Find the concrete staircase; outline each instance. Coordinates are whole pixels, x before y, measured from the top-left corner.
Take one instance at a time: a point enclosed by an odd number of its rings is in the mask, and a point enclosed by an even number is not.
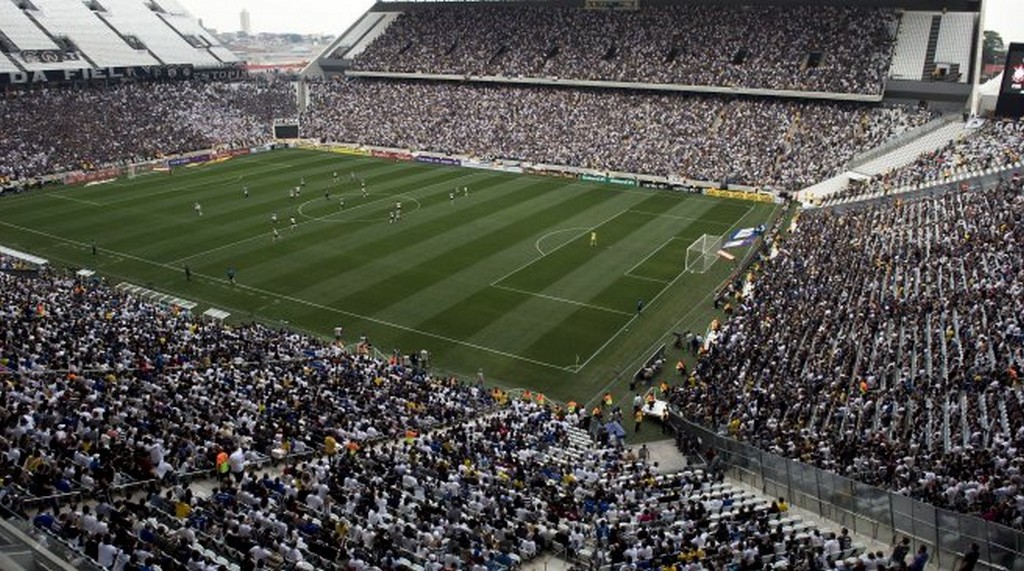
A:
[[[925,130],[916,136],[912,136],[897,146],[890,148],[863,162],[856,162],[846,171],[836,176],[806,188],[797,193],[797,197],[808,206],[820,205],[830,197],[843,191],[849,186],[851,180],[864,180],[912,163],[921,155],[941,148],[951,141],[961,136],[965,130],[965,123],[956,119],[934,129]],[[875,198],[865,195],[841,200],[845,202]]]
[[[933,151],[944,146],[950,141],[955,140],[964,132],[965,124],[960,121],[956,121],[925,135],[855,168],[852,172],[868,176],[873,176],[881,174],[898,167],[907,165],[915,161],[921,154]]]

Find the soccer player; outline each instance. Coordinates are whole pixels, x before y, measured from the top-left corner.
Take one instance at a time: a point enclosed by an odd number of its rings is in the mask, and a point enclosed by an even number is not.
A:
[[[301,186],[295,188],[295,196],[298,197],[301,195]]]
[[[330,200],[330,196],[329,189],[327,189],[325,188],[324,192],[324,196],[325,200]]]
[[[249,190],[247,186],[243,186],[243,190],[242,188],[243,194],[243,198],[248,198],[249,196]]]
[[[235,283],[236,269],[233,267],[229,267],[227,270],[227,276],[229,281],[233,286]]]
[[[294,199],[295,197],[295,190],[294,188],[290,188],[289,191],[289,197],[290,199]]]
[[[297,223],[295,217],[293,216],[294,217],[290,217],[290,229],[294,231],[297,226]]]
[[[271,222],[276,225],[278,221],[278,217],[276,213],[276,212],[271,214]]]
[[[593,247],[597,245],[598,241],[598,239],[596,231],[592,231],[590,234],[590,246]]]
[[[272,241],[276,243],[276,242],[279,238],[280,235],[278,230],[276,227],[272,229]]]
[[[338,184],[338,175],[337,171],[332,172],[333,182],[335,185]]]
[[[449,195],[450,203],[452,204],[454,203],[455,193],[456,192],[450,192]]]
[[[341,210],[343,210],[345,206],[345,202],[343,198],[339,199],[339,206]]]
[[[393,224],[394,223],[396,219],[396,215],[394,210],[390,210],[392,211],[389,211],[389,224]]]
[[[301,177],[300,180],[300,187],[304,187],[306,184],[304,177]]]
[[[361,184],[361,190],[363,198],[366,198],[368,195],[368,191],[364,180]]]
[[[636,310],[637,316],[641,316],[644,306],[644,300],[642,299],[638,299],[636,306]]]
[[[468,197],[469,195],[469,191],[468,186],[464,186],[463,189],[463,195],[464,197]]]
[[[199,202],[195,202],[194,205],[194,209],[196,213],[197,213],[200,218],[203,214],[201,205]]]

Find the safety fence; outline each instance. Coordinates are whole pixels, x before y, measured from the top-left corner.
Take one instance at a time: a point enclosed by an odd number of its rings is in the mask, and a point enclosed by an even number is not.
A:
[[[997,571],[1024,571],[1024,532],[970,515],[951,511],[893,492],[862,483],[808,464],[775,455],[688,421],[673,409],[671,421],[676,429],[700,439],[702,450],[713,450],[722,468],[729,477],[760,490],[771,497],[784,497],[793,505],[817,514],[821,517],[848,528],[853,532],[889,544],[898,537],[907,536],[917,545],[926,544],[938,569],[953,569],[964,552],[975,542],[981,547],[981,568]]]

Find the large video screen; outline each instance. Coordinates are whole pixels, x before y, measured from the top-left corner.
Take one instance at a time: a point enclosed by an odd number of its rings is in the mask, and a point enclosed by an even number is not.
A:
[[[295,124],[278,124],[274,126],[274,137],[277,139],[294,139],[299,137],[299,127]]]
[[[1024,43],[1011,43],[1008,50],[1000,93],[996,111],[998,115],[1012,117],[1021,117],[1024,113]]]

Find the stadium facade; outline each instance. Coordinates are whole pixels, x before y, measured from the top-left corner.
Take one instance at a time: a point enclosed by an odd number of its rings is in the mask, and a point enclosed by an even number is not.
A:
[[[107,0],[91,2],[65,2],[61,0],[27,0],[0,3],[0,85],[76,82],[127,78],[178,79],[215,70],[221,73],[239,64],[238,58],[228,50],[175,0]]]

